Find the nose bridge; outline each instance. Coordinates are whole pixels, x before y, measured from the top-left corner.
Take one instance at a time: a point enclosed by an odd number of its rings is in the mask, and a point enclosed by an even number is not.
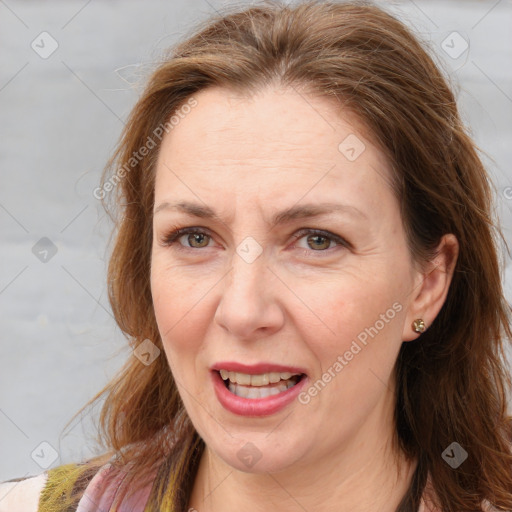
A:
[[[258,302],[265,299],[262,286],[266,278],[266,264],[265,257],[261,254],[255,257],[251,249],[240,255],[240,248],[243,247],[241,243],[232,258],[231,269],[227,277],[223,294],[224,298],[229,300],[234,299],[237,303],[239,308],[243,308],[246,302],[251,302],[253,309]]]
[[[217,323],[239,338],[250,338],[254,332],[265,328],[265,331],[276,329],[281,325],[283,316],[278,304],[273,295],[273,288],[268,281],[272,274],[268,272],[266,259],[261,248],[257,247],[253,241],[245,240],[240,243],[233,255],[231,269],[224,281],[222,293],[215,317]]]
[[[254,299],[262,298],[260,292],[262,291],[259,287],[260,283],[265,279],[267,259],[262,246],[253,236],[245,236],[237,245],[233,254],[231,264],[231,271],[227,277],[227,291],[237,296],[241,299],[246,295],[253,296]]]

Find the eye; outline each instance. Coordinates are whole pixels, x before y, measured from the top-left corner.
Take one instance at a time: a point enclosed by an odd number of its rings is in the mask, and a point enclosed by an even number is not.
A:
[[[165,247],[176,245],[178,250],[197,249],[203,249],[210,246],[213,237],[203,228],[196,227],[175,229],[163,237],[160,243]],[[328,249],[333,249],[337,246],[341,246],[346,248],[350,248],[351,244],[341,237],[331,232],[315,229],[305,228],[294,234],[295,241],[305,239],[307,244],[307,248],[297,247],[303,250],[306,255],[310,255],[313,252],[328,252]],[[176,244],[177,240],[180,243]]]
[[[179,242],[180,248],[189,249],[199,249],[207,247],[211,237],[204,229],[196,227],[176,229],[164,236],[161,242],[162,246],[169,246],[174,245],[176,241],[184,240],[184,243]]]
[[[304,252],[327,252],[328,249],[334,248],[337,246],[342,246],[348,248],[350,247],[350,243],[345,240],[341,237],[333,233],[326,231],[314,229],[303,229],[294,235],[296,240],[300,240],[304,239],[307,245],[307,248],[303,247],[299,247],[305,250]],[[308,251],[306,248],[312,249],[312,251]]]

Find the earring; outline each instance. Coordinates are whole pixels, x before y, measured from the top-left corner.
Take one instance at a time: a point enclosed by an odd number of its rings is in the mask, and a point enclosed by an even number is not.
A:
[[[425,332],[426,328],[425,323],[423,320],[424,319],[417,319],[413,321],[412,325],[412,329],[417,333],[421,333]]]

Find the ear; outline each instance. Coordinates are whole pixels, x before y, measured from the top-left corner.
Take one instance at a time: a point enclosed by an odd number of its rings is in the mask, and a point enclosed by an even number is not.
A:
[[[425,265],[422,270],[417,272],[415,283],[412,293],[412,299],[407,314],[402,337],[403,341],[411,341],[417,339],[421,334],[414,331],[412,324],[415,319],[423,319],[426,329],[432,324],[442,307],[446,299],[452,279],[459,251],[458,239],[452,234],[447,234],[442,237],[437,249],[437,256]]]

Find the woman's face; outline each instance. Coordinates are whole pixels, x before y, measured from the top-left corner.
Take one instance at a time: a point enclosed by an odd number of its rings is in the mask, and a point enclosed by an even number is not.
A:
[[[197,103],[164,138],[157,164],[151,282],[155,313],[165,352],[190,419],[212,453],[242,471],[277,471],[314,462],[347,450],[357,451],[388,437],[393,430],[393,368],[402,342],[411,331],[408,310],[422,279],[409,254],[397,200],[390,187],[390,170],[381,152],[370,142],[352,114],[336,112],[334,103],[287,89],[267,89],[250,99],[223,88],[212,88],[195,95]],[[182,231],[166,246],[174,230],[194,228],[194,232]]]

